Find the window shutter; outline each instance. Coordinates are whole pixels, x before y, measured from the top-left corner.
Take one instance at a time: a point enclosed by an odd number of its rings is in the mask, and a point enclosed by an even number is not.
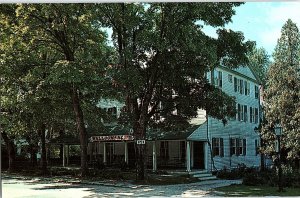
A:
[[[224,157],[224,149],[223,138],[220,138],[220,156],[223,157]]]
[[[234,91],[237,92],[237,79],[238,78],[234,77]]]
[[[212,152],[214,158],[216,154],[215,150],[216,138],[212,138]]]
[[[252,115],[253,117],[252,112],[252,107],[250,107],[250,123],[252,123]]]
[[[236,143],[236,155],[240,155],[239,148],[240,144],[239,146],[239,139],[237,139],[239,138],[235,139]]]
[[[233,143],[234,139],[230,138],[230,156],[232,156],[234,152]]]
[[[247,105],[244,105],[244,122],[248,121],[247,120]]]
[[[243,155],[246,155],[246,139],[243,139]]]

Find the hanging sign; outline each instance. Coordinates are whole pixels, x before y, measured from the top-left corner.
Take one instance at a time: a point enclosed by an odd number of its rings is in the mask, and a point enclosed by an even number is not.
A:
[[[94,142],[107,141],[129,141],[134,140],[134,137],[131,135],[111,135],[107,136],[93,136],[90,138],[90,142]]]

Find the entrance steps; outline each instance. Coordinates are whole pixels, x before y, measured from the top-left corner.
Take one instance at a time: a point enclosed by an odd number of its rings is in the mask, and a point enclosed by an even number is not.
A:
[[[205,170],[201,171],[195,171],[189,172],[189,175],[195,178],[197,178],[202,181],[213,180],[217,180],[217,177],[213,175],[209,172]]]

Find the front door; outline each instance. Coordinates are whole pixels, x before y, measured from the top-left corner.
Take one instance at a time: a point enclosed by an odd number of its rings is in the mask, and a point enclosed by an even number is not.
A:
[[[193,153],[194,161],[193,159],[194,165],[193,163],[193,168],[198,169],[205,169],[204,162],[204,142],[194,141],[193,144]]]

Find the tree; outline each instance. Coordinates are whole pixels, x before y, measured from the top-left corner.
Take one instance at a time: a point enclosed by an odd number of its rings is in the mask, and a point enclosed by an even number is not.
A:
[[[216,27],[221,27],[230,21],[234,12],[233,8],[241,3],[178,3],[124,4],[105,4],[98,7],[99,16],[104,26],[111,27],[113,31],[112,38],[118,54],[118,60],[111,75],[124,95],[126,103],[125,112],[128,123],[133,129],[135,139],[145,139],[146,130],[151,123],[170,128],[178,127],[183,128],[188,126],[188,119],[196,116],[197,109],[208,107],[210,102],[223,111],[210,109],[210,115],[219,119],[225,119],[234,112],[235,107],[233,98],[221,97],[219,101],[212,102],[216,95],[221,96],[225,95],[222,91],[208,84],[206,77],[206,73],[220,64],[230,67],[237,67],[248,62],[246,55],[253,43],[244,42],[243,33],[222,29],[218,30],[219,39],[214,39],[204,34],[201,26],[195,24],[196,21],[201,20],[206,24]],[[138,179],[143,180],[145,173],[145,145],[136,145]],[[156,115],[164,118],[155,121]],[[227,106],[229,111],[224,111]]]
[[[264,127],[263,136],[267,145],[266,152],[269,153],[274,152],[274,143],[275,139],[274,128],[275,124],[281,124],[283,131],[281,142],[281,152],[286,151],[286,157],[289,159],[294,159],[299,160],[300,140],[300,95],[300,61],[299,56],[300,48],[299,31],[295,23],[294,23],[289,19],[282,28],[281,32],[281,36],[277,43],[273,56],[274,58],[274,62],[270,67],[268,71],[267,85],[267,89],[265,93],[265,105],[267,125]]]
[[[249,67],[251,67],[259,78],[263,86],[267,85],[266,84],[266,77],[269,66],[271,64],[270,57],[264,48],[257,48],[255,45],[248,55],[249,61]]]
[[[43,91],[37,93],[33,98],[38,100],[38,104],[46,103],[44,99],[52,101],[51,94],[56,93],[53,98],[61,96],[64,99],[67,94],[68,100],[72,106],[80,138],[81,150],[81,162],[82,176],[87,175],[87,137],[86,124],[91,125],[94,123],[87,123],[84,114],[85,108],[90,111],[92,107],[96,108],[98,101],[109,92],[110,79],[105,77],[105,70],[110,60],[111,49],[106,46],[104,34],[94,19],[93,5],[79,4],[18,4],[16,5],[1,5],[1,11],[4,16],[16,19],[11,25],[15,31],[15,35],[22,39],[27,48],[31,49],[33,53],[36,51],[41,55],[41,61],[39,65],[44,65],[41,67],[36,67],[32,70],[37,70],[39,81],[37,81],[42,83]],[[23,57],[27,63],[30,57]],[[41,123],[40,127],[44,128],[45,123]],[[44,94],[45,97],[38,97],[39,94]],[[52,52],[49,57],[48,52]],[[32,115],[36,115],[35,111]]]

